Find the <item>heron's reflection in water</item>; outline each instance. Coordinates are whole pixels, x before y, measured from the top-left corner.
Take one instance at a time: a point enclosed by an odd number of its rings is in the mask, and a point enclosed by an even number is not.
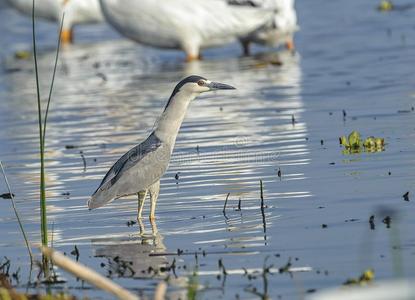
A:
[[[112,278],[151,279],[157,281],[166,280],[170,287],[175,287],[169,290],[168,295],[170,299],[186,299],[186,288],[188,284],[188,277],[177,276],[175,270],[175,260],[169,261],[165,255],[167,249],[163,242],[164,238],[159,232],[155,221],[150,221],[151,231],[146,231],[143,221],[139,219],[138,223],[139,231],[137,235],[125,237],[92,239],[92,243],[95,248],[95,257],[105,258],[107,262],[102,262],[101,265],[107,272],[107,277]],[[134,284],[133,288],[140,288],[140,284]],[[148,287],[144,281],[142,286],[144,289]],[[151,293],[155,290],[151,287],[150,291]],[[136,283],[141,281],[133,281]]]
[[[139,232],[138,236],[115,238],[106,238],[92,240],[92,244],[96,246],[95,257],[102,257],[107,259],[107,264],[103,263],[102,266],[106,268],[109,277],[155,278],[164,278],[168,274],[163,274],[158,271],[168,269],[169,262],[165,255],[153,255],[159,253],[165,253],[167,249],[163,242],[163,236],[160,234],[154,221],[151,222],[151,233],[145,230],[144,224],[141,220],[138,222],[139,228]]]

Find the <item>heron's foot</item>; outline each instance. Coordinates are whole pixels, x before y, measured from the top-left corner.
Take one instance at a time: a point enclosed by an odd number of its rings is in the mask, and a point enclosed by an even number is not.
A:
[[[287,40],[285,45],[287,50],[293,51],[295,50],[295,46],[294,41],[293,39],[288,39],[290,40]]]
[[[73,42],[73,30],[71,29],[63,29],[61,33],[61,42],[64,44],[69,44]]]

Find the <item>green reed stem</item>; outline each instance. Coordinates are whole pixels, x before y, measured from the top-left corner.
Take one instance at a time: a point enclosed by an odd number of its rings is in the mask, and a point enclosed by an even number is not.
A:
[[[13,194],[9,183],[7,178],[6,173],[3,167],[2,161],[0,161],[0,167],[10,196],[11,201],[13,209],[19,225],[21,231],[30,257],[31,265],[33,265],[33,254],[26,234],[18,212],[15,203],[14,198],[14,194]]]
[[[36,47],[35,21],[35,0],[33,0],[32,5],[32,35],[33,45],[34,61],[36,84],[38,115],[39,136],[40,152],[40,206],[41,228],[41,241],[43,246],[48,246],[47,223],[46,202],[45,181],[44,158],[44,152],[42,116],[40,94],[40,89],[38,69]]]
[[[45,143],[46,129],[47,121],[49,110],[52,94],[56,72],[58,61],[61,39],[62,32],[64,19],[64,15],[63,13],[60,26],[59,35],[56,52],[54,66],[52,77],[51,84],[49,91],[48,99],[46,108],[45,113],[43,125],[43,149],[45,149]]]

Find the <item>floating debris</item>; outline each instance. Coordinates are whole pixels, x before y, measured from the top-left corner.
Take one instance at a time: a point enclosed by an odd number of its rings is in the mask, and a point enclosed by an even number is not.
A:
[[[371,230],[375,230],[375,225],[374,221],[375,217],[374,215],[371,215],[369,219],[369,223],[370,227]]]
[[[296,122],[294,114],[291,116],[292,125],[295,125]]]
[[[227,272],[222,260],[222,258],[218,260],[218,267],[220,271],[221,271],[224,276],[228,275],[227,274]]]
[[[0,194],[0,198],[7,199],[11,199],[16,196],[15,195],[14,193],[2,193],[4,194]]]
[[[280,168],[278,168],[277,175],[278,176],[281,181],[282,179],[282,173]]]
[[[264,201],[263,184],[262,180],[260,180],[260,190],[261,208],[261,212],[263,224],[264,240],[266,240],[266,225],[267,227],[266,221],[265,208]]]
[[[70,254],[76,257],[76,261],[80,260],[79,259],[80,254],[79,250],[75,244],[74,249],[74,250],[70,252]]]
[[[407,4],[398,5],[389,0],[382,0],[378,6],[377,7],[378,10],[382,12],[397,11],[405,11],[410,9],[414,7],[414,4],[411,3]]]
[[[410,113],[413,111],[408,109],[406,110],[398,110],[397,113],[402,114],[406,113]]]
[[[291,267],[292,265],[291,261],[291,257],[290,256],[287,262],[284,266],[280,267],[278,271],[280,272],[278,273],[282,273],[280,274],[290,272]]]
[[[377,9],[380,11],[387,12],[385,11],[390,11],[394,9],[394,6],[392,2],[388,0],[382,0],[378,6]]]
[[[100,72],[95,75],[100,78],[101,78],[103,83],[106,82],[108,81],[106,80],[108,80],[106,75],[104,73]]]
[[[374,271],[371,269],[367,269],[366,271],[361,274],[359,278],[351,278],[346,280],[343,284],[344,285],[362,285],[360,286],[366,285],[374,279],[375,275]]]
[[[409,201],[409,191],[407,192],[402,196],[404,200],[405,201]]]
[[[226,208],[229,196],[230,196],[230,193],[228,193],[226,197],[223,209],[223,211],[222,211],[224,216],[226,217],[224,218],[227,218],[226,213]]]
[[[127,221],[126,224],[129,228],[130,227],[136,224],[138,222],[131,220],[129,221]]]
[[[321,227],[323,228],[327,228],[329,226],[326,224],[322,224]]]
[[[18,50],[17,52],[16,50],[14,57],[17,59],[22,60],[26,60],[30,58],[31,56],[30,52],[28,51],[22,50]]]
[[[239,198],[237,210],[236,208],[236,211],[241,211],[241,198]]]
[[[83,163],[83,172],[86,172],[86,168],[87,166],[85,157],[82,150],[81,152],[80,150],[80,155],[82,159]]]
[[[174,175],[176,176],[174,177],[176,181],[176,185],[177,184],[179,183],[180,176],[180,172],[178,172]]]
[[[385,225],[386,223],[386,228],[390,228],[391,224],[391,218],[390,216],[386,216],[382,221]]]
[[[345,220],[345,222],[355,222],[360,220],[356,218],[353,218]]]
[[[131,261],[121,259],[119,256],[116,256],[111,259],[112,258],[107,258],[108,264],[107,262],[107,267],[108,277],[111,277],[113,274],[119,277],[134,277],[135,273],[137,273],[133,270],[132,265],[133,267],[133,262]],[[149,273],[156,271],[151,267],[146,271]]]
[[[170,265],[162,266],[160,267],[160,271],[163,272],[168,272],[172,271],[176,278],[177,278],[176,271],[176,260],[175,257]]]

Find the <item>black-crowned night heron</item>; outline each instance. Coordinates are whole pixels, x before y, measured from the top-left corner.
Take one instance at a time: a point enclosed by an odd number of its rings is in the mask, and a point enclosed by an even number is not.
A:
[[[280,7],[288,8],[283,12],[294,10],[293,0],[263,0],[270,3],[264,6],[255,6],[252,1],[245,0],[236,2],[232,0],[165,0],[161,1],[149,0],[132,1],[128,0],[100,0],[103,13],[107,21],[123,35],[145,45],[162,48],[180,49],[185,52],[188,61],[198,59],[200,55],[200,48],[220,46],[238,39],[242,40],[246,49],[250,40],[256,43],[266,43],[270,36],[274,41],[280,33],[274,31],[280,22],[275,22],[284,17],[280,17]],[[295,12],[289,15],[295,17],[293,21],[296,25],[296,17]],[[261,34],[263,29],[270,34]]]
[[[200,94],[204,92],[219,90],[235,89],[232,86],[220,83],[210,81],[205,78],[193,75],[186,78],[179,82],[174,89],[158,121],[156,129],[151,133],[147,139],[123,155],[110,169],[95,192],[88,201],[88,205],[89,209],[98,208],[118,198],[129,195],[138,194],[138,213],[137,218],[141,218],[144,202],[148,192],[150,195],[150,220],[155,219],[155,210],[160,188],[160,179],[167,169],[179,130],[190,102]]]
[[[68,43],[73,41],[73,26],[79,24],[89,24],[101,22],[104,20],[99,4],[99,0],[35,0],[35,16],[44,19],[55,22],[60,23],[64,12],[65,14],[61,37],[63,43]],[[32,15],[33,0],[5,0],[9,5],[21,13],[30,16]]]

